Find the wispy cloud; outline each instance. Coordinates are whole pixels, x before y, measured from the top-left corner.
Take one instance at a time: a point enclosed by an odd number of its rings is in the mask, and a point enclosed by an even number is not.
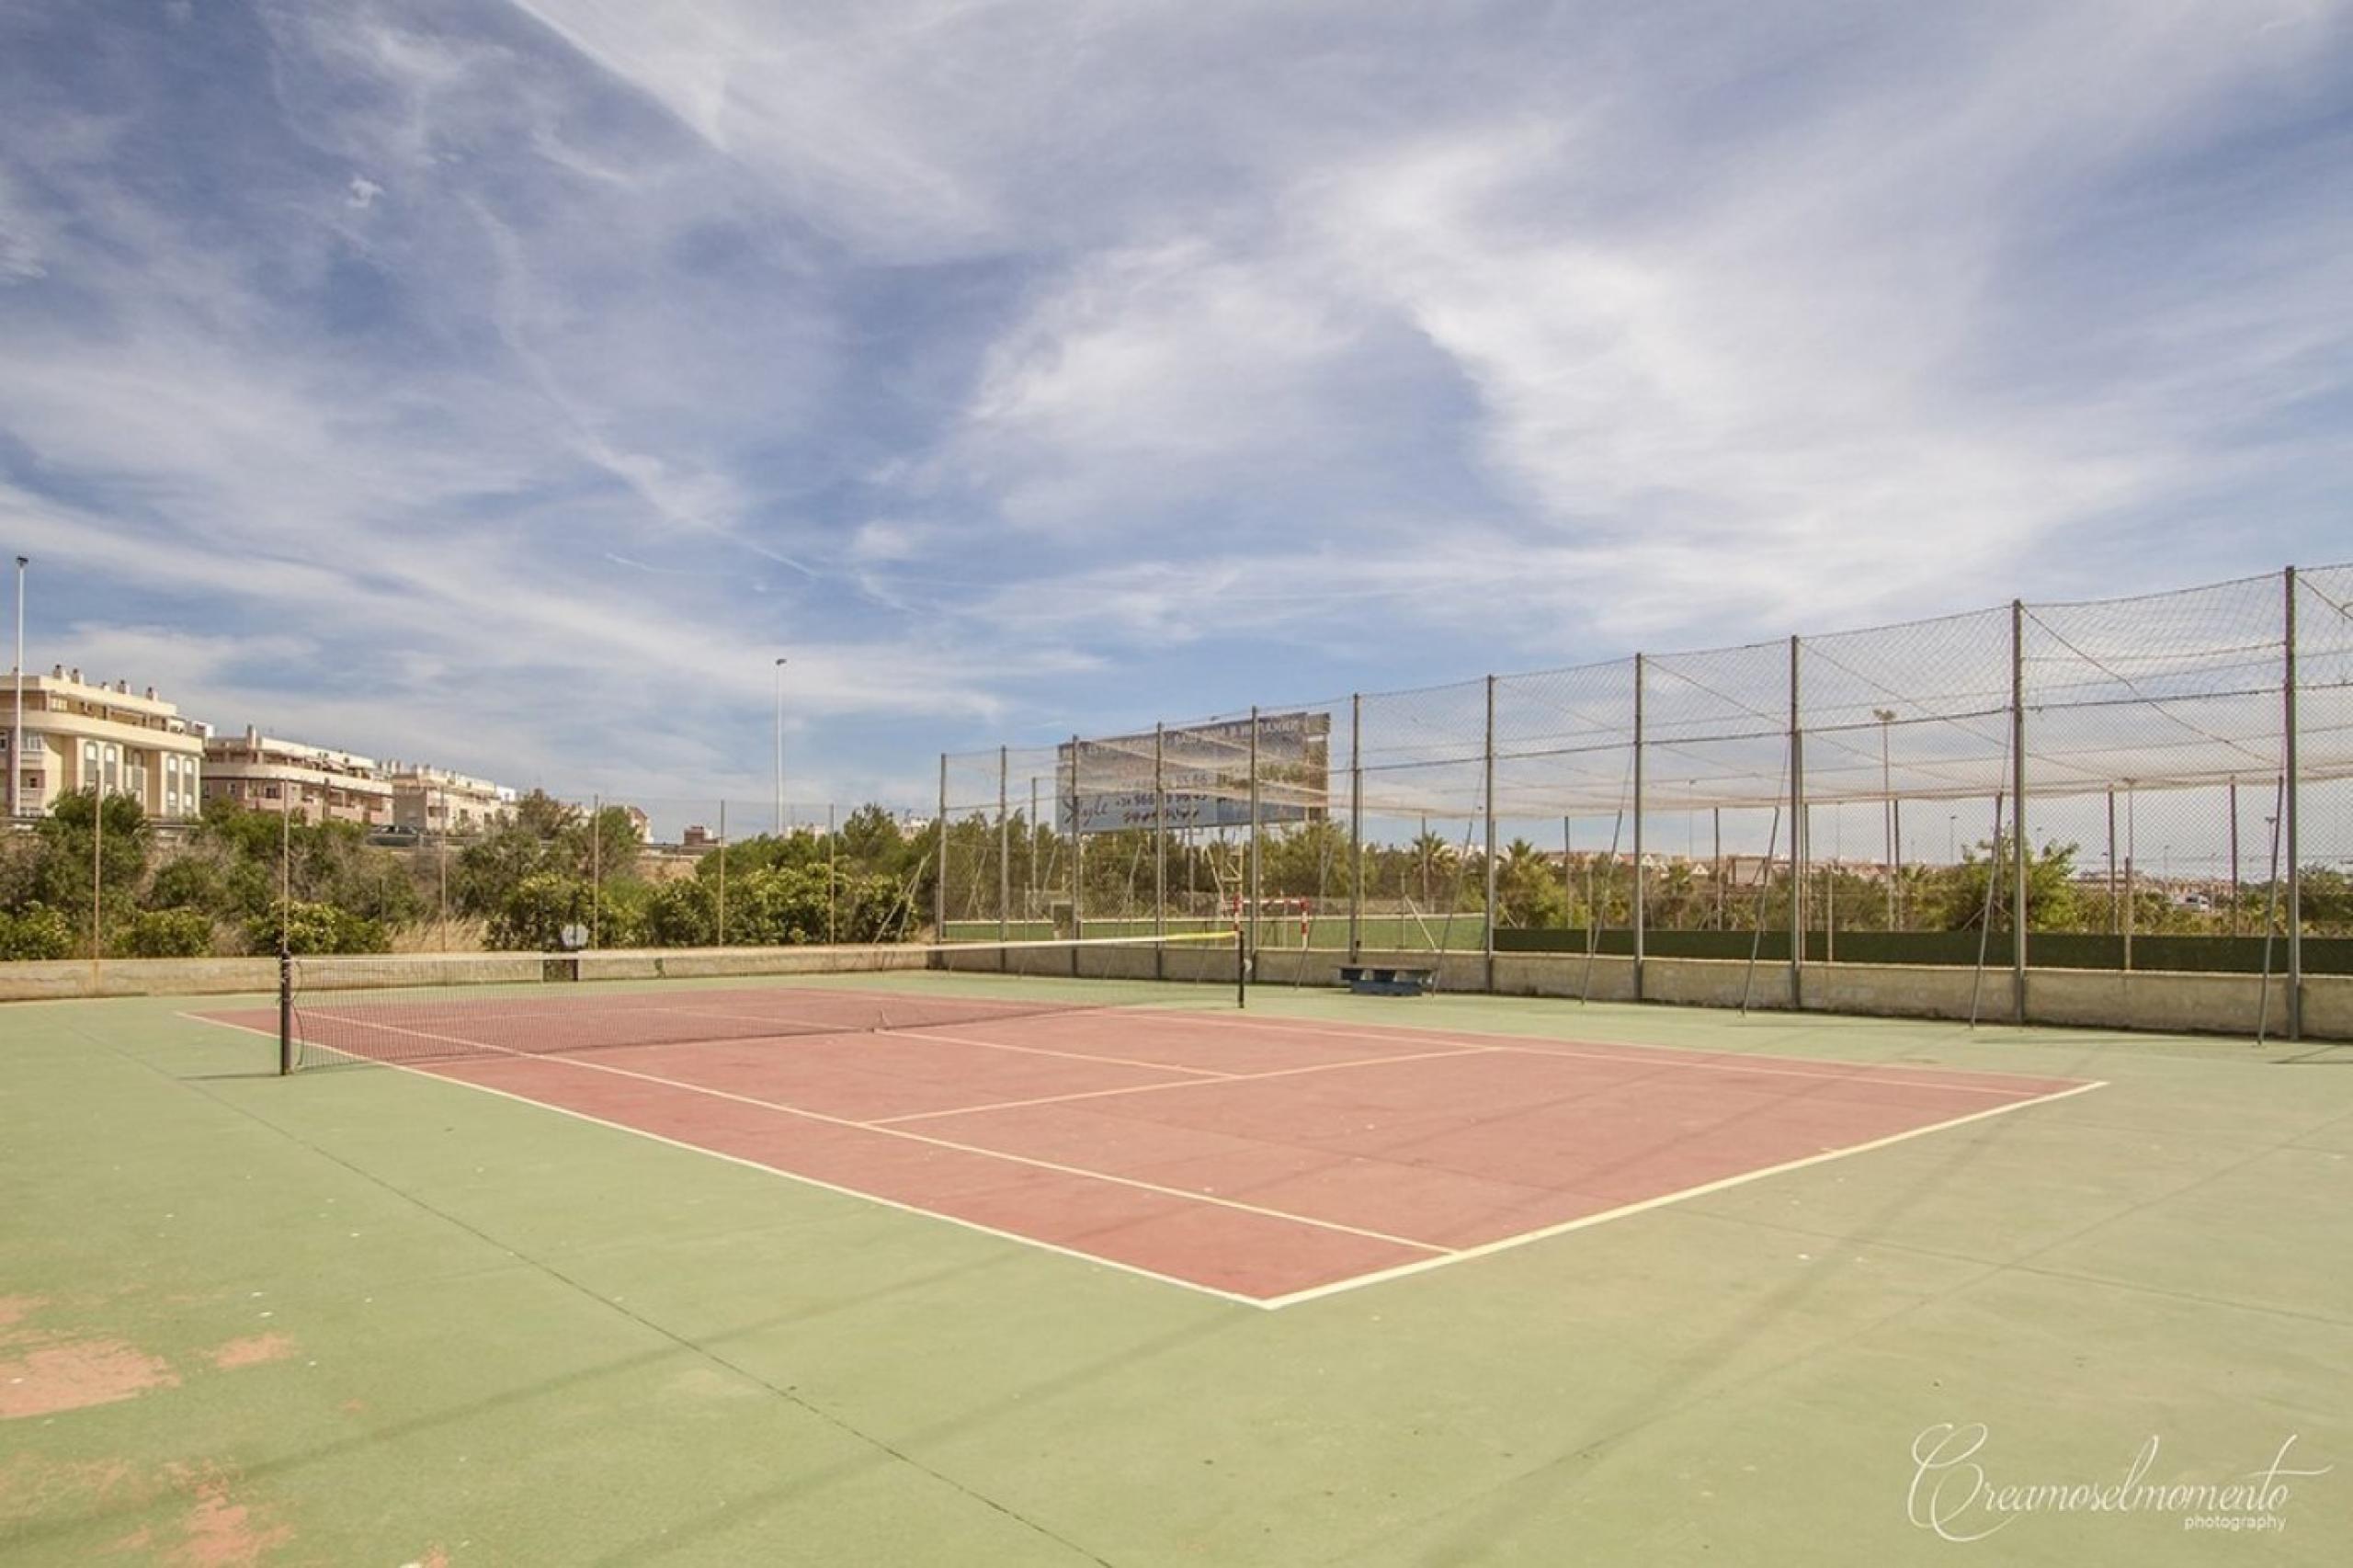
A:
[[[40,565],[35,651],[165,686],[221,723],[317,724],[355,750],[428,752],[474,770],[669,793],[763,776],[773,655],[790,652],[795,751],[842,789],[922,778],[929,752],[1288,696],[1932,613],[2017,594],[2107,591],[2331,553],[2353,457],[2340,435],[2352,352],[2352,12],[2336,0],[2160,7],[2097,3],[1913,10],[1479,5],[1437,15],[1127,0],[1105,6],[534,1],[460,15],[385,3],[156,11],[50,1],[0,21],[0,79],[19,132],[0,153],[0,524]]]

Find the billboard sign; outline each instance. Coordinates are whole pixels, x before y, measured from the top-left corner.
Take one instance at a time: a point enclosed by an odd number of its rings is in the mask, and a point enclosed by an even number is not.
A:
[[[1250,784],[1251,720],[1245,719],[1167,729],[1158,734],[1165,804],[1154,794],[1154,733],[1065,743],[1059,749],[1058,829],[1085,834],[1151,830],[1161,820],[1171,829],[1248,827],[1251,820]],[[1329,713],[1264,713],[1257,717],[1258,822],[1268,824],[1324,820],[1329,812]]]

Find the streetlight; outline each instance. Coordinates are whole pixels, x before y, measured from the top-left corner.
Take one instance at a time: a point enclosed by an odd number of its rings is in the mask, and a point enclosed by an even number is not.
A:
[[[788,659],[779,655],[773,661],[776,673],[775,692],[775,813],[777,837],[780,840],[787,836],[785,819],[784,745],[783,730],[784,673]]]

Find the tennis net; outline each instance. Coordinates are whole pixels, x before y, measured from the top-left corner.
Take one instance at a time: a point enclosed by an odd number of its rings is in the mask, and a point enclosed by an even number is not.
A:
[[[507,954],[313,956],[285,960],[276,1019],[282,1071],[348,1062],[429,1062],[477,1057],[559,1054],[651,1046],[928,1029],[1111,1008],[1233,1009],[1245,1002],[1244,967],[1235,934],[1224,932],[1132,937],[844,948]]]

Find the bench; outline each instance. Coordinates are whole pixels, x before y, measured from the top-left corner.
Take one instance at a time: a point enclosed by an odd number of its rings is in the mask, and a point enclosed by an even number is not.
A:
[[[1422,995],[1435,989],[1436,971],[1428,968],[1351,964],[1339,966],[1339,982],[1354,994],[1378,995]]]

